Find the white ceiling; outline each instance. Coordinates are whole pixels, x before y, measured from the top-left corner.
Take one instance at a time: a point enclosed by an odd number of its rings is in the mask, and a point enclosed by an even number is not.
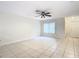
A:
[[[50,9],[52,11],[53,17],[60,17],[69,16],[74,15],[72,16],[77,15],[79,15],[79,3],[77,0],[76,2],[74,1],[75,2],[69,1],[63,1],[65,2],[59,1],[12,1],[14,2],[10,1],[5,2],[7,1],[3,2],[0,2],[0,12],[7,12],[16,14],[22,16],[27,17],[25,16],[29,16],[33,17],[35,14],[34,10],[35,11],[37,9]]]

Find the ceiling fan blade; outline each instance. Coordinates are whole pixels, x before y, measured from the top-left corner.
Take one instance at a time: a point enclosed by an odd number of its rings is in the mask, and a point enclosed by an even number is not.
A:
[[[45,16],[51,17],[53,15],[47,15]]]
[[[36,10],[36,12],[42,12],[40,10]]]
[[[44,13],[46,14],[50,14],[50,12],[46,12],[48,13]]]

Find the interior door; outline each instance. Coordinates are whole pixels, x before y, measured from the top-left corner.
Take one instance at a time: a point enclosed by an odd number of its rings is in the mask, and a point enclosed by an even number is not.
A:
[[[71,28],[70,35],[73,37],[79,37],[79,22],[72,22],[71,24]]]
[[[79,17],[73,17],[70,22],[70,36],[75,37],[79,37]]]
[[[74,37],[79,37],[79,16],[73,16],[75,17],[70,16],[72,17],[66,17],[65,20],[65,36]]]

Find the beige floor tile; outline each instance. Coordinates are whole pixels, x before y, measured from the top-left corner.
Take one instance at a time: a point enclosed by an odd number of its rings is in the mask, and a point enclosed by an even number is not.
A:
[[[50,56],[42,54],[37,58],[50,58]]]
[[[14,57],[21,58],[37,58],[35,57],[39,58],[37,57],[42,58],[50,58],[48,57],[53,58],[66,58],[77,57],[75,58],[79,57],[79,38],[70,38],[68,37],[64,39],[59,39],[58,41],[58,39],[54,41],[55,40],[49,40],[51,39],[47,40],[49,39],[43,40],[44,39],[39,40],[41,39],[36,40],[38,39],[31,40],[27,40],[16,43],[11,44],[0,47],[0,58],[16,58]]]
[[[9,51],[7,47],[3,46],[2,48],[1,46],[0,52],[0,56],[3,58],[9,58],[10,57],[11,58],[16,57],[10,50]]]
[[[29,49],[28,51],[24,51],[33,57],[37,57],[42,53],[38,51],[33,49]]]
[[[75,57],[74,56],[74,50],[73,41],[74,43],[73,39],[69,38],[67,46],[65,50],[64,57],[71,58]]]
[[[73,38],[74,42],[74,53],[76,54],[74,54],[76,58],[79,58],[79,39]]]
[[[19,52],[21,53],[17,53],[16,56],[18,58],[32,58],[32,56],[25,52]]]
[[[40,43],[36,41],[33,41],[29,42],[28,40],[28,44],[26,41],[26,43],[22,43],[23,45],[33,49],[38,49],[42,48],[42,45],[40,44],[41,42]]]

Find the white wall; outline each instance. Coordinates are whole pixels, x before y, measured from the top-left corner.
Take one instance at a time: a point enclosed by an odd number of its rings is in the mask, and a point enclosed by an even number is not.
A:
[[[56,24],[56,33],[55,33],[57,38],[64,38],[65,34],[65,19],[63,18],[58,18],[55,20]]]
[[[0,12],[0,38],[1,42],[0,40],[0,45],[8,44],[14,42],[20,41],[23,40],[27,40],[33,36],[36,36],[40,34],[40,22],[30,17],[25,17],[19,16],[15,14],[8,13],[4,13]]]

